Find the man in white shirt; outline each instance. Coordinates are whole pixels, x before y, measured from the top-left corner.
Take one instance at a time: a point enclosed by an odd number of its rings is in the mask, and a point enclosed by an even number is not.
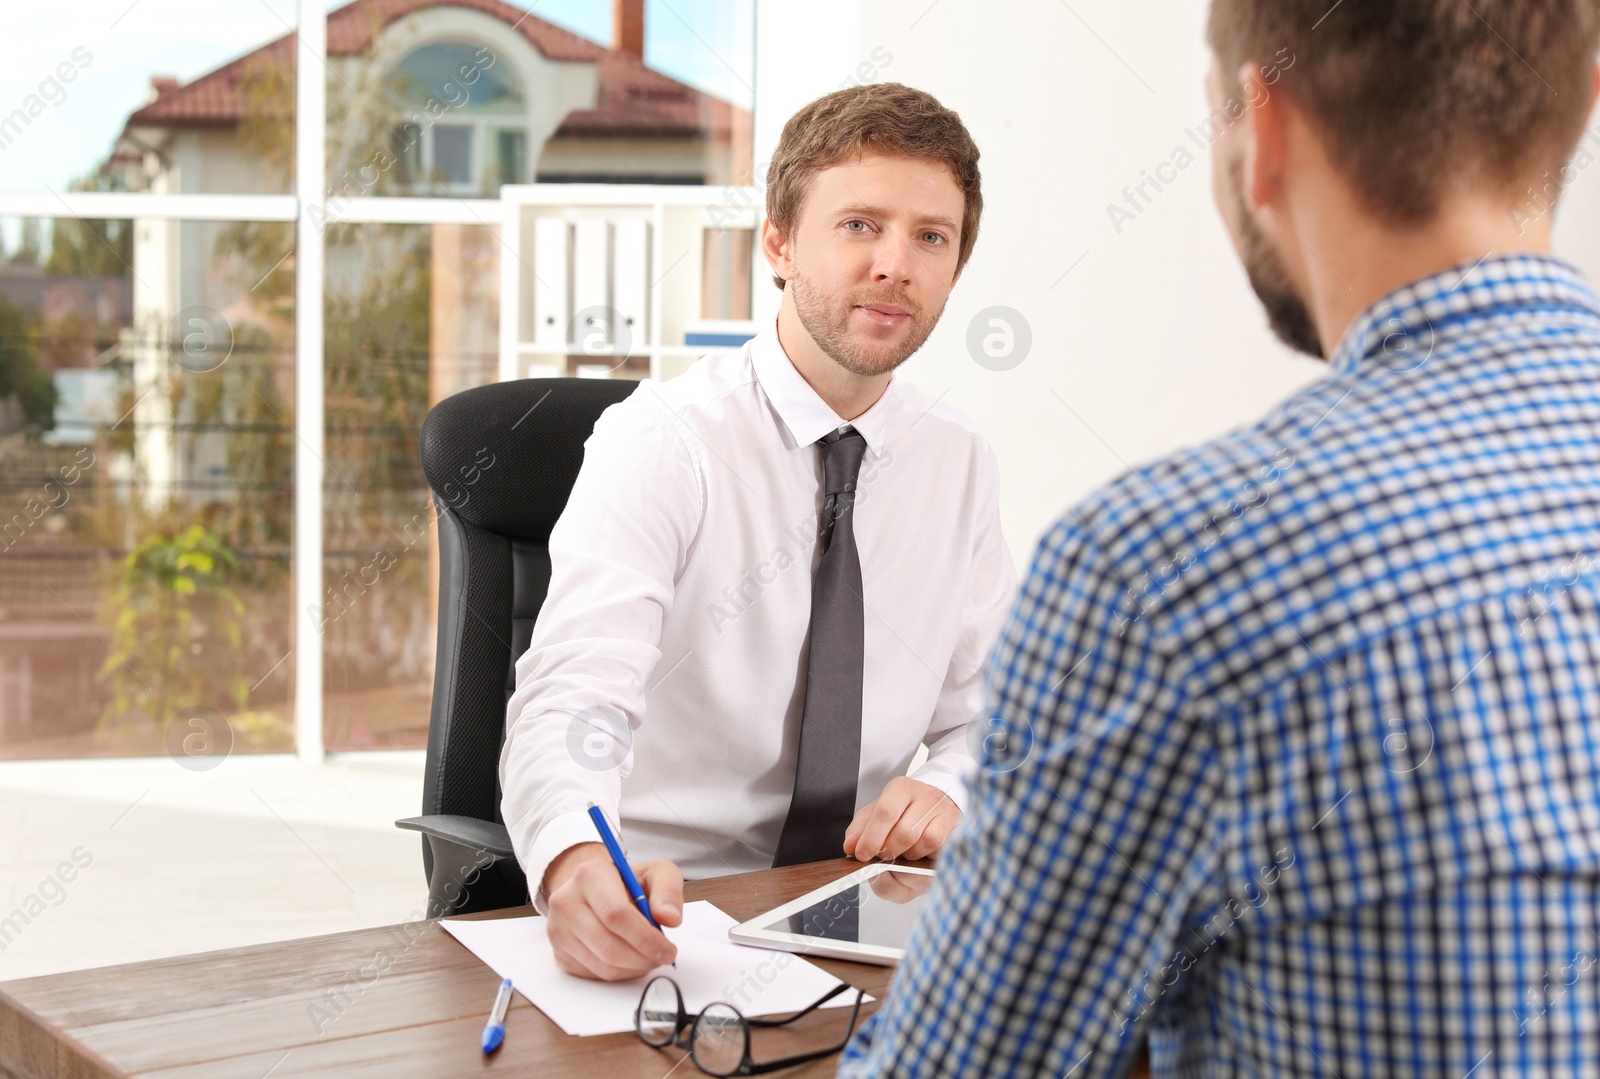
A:
[[[970,723],[981,707],[980,672],[1016,588],[1013,566],[999,527],[996,462],[987,444],[962,415],[892,374],[930,335],[975,241],[981,208],[977,149],[958,117],[927,94],[892,83],[844,89],[810,104],[787,123],[770,166],[762,246],[783,296],[777,322],[737,353],[707,357],[667,383],[647,382],[599,419],[567,507],[551,536],[552,581],[527,651],[519,660],[501,765],[502,813],[563,970],[606,980],[632,979],[674,958],[675,949],[632,904],[586,810],[593,802],[617,825],[661,925],[680,922],[683,879],[847,855],[864,860],[933,855],[959,820],[974,756]],[[905,774],[921,744],[930,752],[913,777]]]

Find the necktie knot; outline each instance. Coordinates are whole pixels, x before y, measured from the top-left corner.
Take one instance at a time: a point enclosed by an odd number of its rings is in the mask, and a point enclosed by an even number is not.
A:
[[[866,450],[865,438],[852,427],[847,426],[818,440],[818,445],[822,448],[825,471],[825,496],[831,497],[854,492]]]

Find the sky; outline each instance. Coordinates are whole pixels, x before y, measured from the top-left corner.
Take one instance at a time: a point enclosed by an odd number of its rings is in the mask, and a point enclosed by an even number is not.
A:
[[[7,2],[5,34],[0,35],[0,117],[8,116],[64,63],[74,79],[49,90],[50,105],[0,151],[0,192],[63,190],[70,180],[93,169],[104,157],[129,114],[146,103],[151,75],[173,75],[185,83],[290,31],[295,18],[296,0],[72,0],[71,4]],[[751,0],[646,0],[646,63],[675,78],[748,107],[752,96]],[[538,16],[606,45],[610,45],[612,0],[509,0]],[[329,11],[345,5],[330,2]]]

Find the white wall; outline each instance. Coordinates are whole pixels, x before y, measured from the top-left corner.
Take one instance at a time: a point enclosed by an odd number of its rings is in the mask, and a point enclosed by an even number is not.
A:
[[[1125,468],[1254,419],[1289,392],[1323,373],[1322,365],[1290,353],[1273,339],[1211,203],[1208,157],[1184,133],[1209,115],[1202,84],[1210,59],[1204,41],[1205,0],[1169,0],[1159,5],[1100,0],[841,0],[758,0],[755,129],[756,162],[767,161],[786,116],[886,50],[893,58],[876,77],[924,88],[960,113],[981,148],[986,208],[976,251],[928,345],[903,370],[914,382],[960,407],[985,432],[1000,458],[1004,528],[1022,570],[1043,530],[1064,508]],[[1587,169],[1568,190],[1556,247],[1600,281],[1600,172]],[[975,315],[995,305],[1016,310],[1032,332],[1032,352],[1011,371],[986,370],[968,353],[967,330]],[[1138,219],[1115,231],[1106,208],[1182,145],[1197,159]],[[758,280],[757,298],[776,307],[776,291]]]

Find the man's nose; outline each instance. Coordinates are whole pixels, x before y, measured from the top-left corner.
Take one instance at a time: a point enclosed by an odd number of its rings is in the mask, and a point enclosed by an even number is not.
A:
[[[914,255],[905,239],[887,234],[875,249],[872,273],[874,283],[903,287],[910,284],[914,266]]]

